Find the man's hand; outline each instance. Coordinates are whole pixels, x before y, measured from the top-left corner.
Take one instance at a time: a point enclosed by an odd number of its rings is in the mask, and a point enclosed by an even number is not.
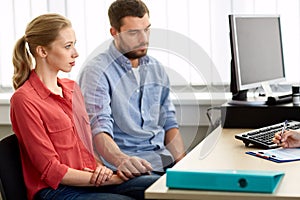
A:
[[[128,156],[128,155],[123,153],[115,142],[111,137],[111,136],[103,132],[98,134],[94,137],[94,142],[97,150],[100,155],[107,161],[117,167],[117,175],[124,181],[126,181],[137,176],[139,176],[142,174],[150,174],[150,173],[153,169],[150,163],[147,161],[138,157],[133,156],[133,157]]]
[[[145,174],[150,174],[153,169],[150,163],[147,161],[138,157],[132,156],[134,157],[128,157],[124,159],[123,158],[120,164],[119,164],[117,169],[117,173],[120,178],[125,181],[140,175]]]

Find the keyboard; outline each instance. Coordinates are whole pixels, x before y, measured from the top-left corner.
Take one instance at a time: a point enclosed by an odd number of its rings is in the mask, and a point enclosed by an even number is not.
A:
[[[276,133],[281,131],[284,124],[284,122],[280,123],[271,125],[245,132],[240,133],[235,135],[235,138],[244,142],[245,146],[253,145],[259,148],[266,149],[270,149],[280,147],[276,144],[272,142],[272,140],[275,134]],[[292,120],[288,120],[287,124],[286,125],[286,129],[299,129],[300,127],[300,122]]]

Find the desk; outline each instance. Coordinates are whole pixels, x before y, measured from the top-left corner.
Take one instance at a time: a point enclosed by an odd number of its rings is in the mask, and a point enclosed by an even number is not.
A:
[[[267,106],[267,105],[256,106],[236,105],[230,105],[226,103],[221,106],[221,112],[222,124],[223,128],[259,128],[277,123],[280,123],[286,120],[291,120],[300,121],[300,106],[295,106],[291,103]]]
[[[166,186],[166,175],[164,175],[146,190],[145,195],[146,199],[184,199],[211,200],[215,199],[222,200],[241,200],[274,199],[278,200],[295,199],[300,199],[300,189],[299,185],[300,179],[300,175],[299,171],[300,167],[300,162],[280,163],[276,163],[266,160],[245,154],[245,151],[250,150],[250,148],[245,146],[241,141],[234,139],[234,134],[250,129],[222,129],[219,127],[214,131],[204,140],[198,145],[178,163],[173,167],[177,169],[210,170],[226,169],[247,170],[276,170],[285,172],[284,176],[275,192],[271,194],[257,193],[251,193],[229,192],[190,190],[168,189]],[[199,159],[200,153],[209,146],[215,146],[206,157],[202,159]]]

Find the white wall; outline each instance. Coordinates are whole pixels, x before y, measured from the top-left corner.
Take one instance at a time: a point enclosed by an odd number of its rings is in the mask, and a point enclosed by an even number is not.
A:
[[[300,1],[296,0],[182,0],[178,1],[170,0],[144,0],[150,10],[151,23],[154,30],[158,28],[178,33],[187,38],[199,46],[204,53],[211,59],[210,63],[202,62],[198,65],[206,65],[204,66],[195,66],[195,63],[189,63],[191,56],[196,56],[200,49],[194,49],[187,43],[181,45],[186,46],[189,55],[186,57],[177,52],[169,52],[171,44],[164,49],[149,51],[154,55],[160,59],[166,67],[171,76],[171,83],[174,85],[207,84],[228,84],[230,79],[230,54],[229,35],[228,14],[236,13],[243,14],[281,14],[282,30],[287,79],[291,82],[300,82],[300,60],[300,33],[299,29],[300,25]],[[11,53],[15,42],[19,37],[23,36],[26,25],[29,21],[38,15],[49,12],[56,12],[64,15],[71,19],[76,32],[78,41],[77,46],[80,56],[77,60],[77,64],[71,73],[71,78],[75,78],[82,64],[87,57],[98,45],[102,44],[110,38],[107,10],[112,0],[7,0],[0,2],[0,8],[1,16],[6,16],[0,18],[0,26],[2,30],[0,34],[0,85],[10,86],[13,69],[11,62]]]

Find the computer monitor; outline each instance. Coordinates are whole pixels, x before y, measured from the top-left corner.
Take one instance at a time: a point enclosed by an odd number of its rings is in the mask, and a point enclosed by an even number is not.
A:
[[[247,101],[247,92],[249,89],[253,89],[261,87],[264,89],[266,96],[272,95],[272,91],[270,85],[276,83],[285,81],[285,72],[283,54],[282,40],[280,22],[280,15],[229,15],[230,36],[232,61],[231,62],[231,91],[233,100],[240,100]]]

